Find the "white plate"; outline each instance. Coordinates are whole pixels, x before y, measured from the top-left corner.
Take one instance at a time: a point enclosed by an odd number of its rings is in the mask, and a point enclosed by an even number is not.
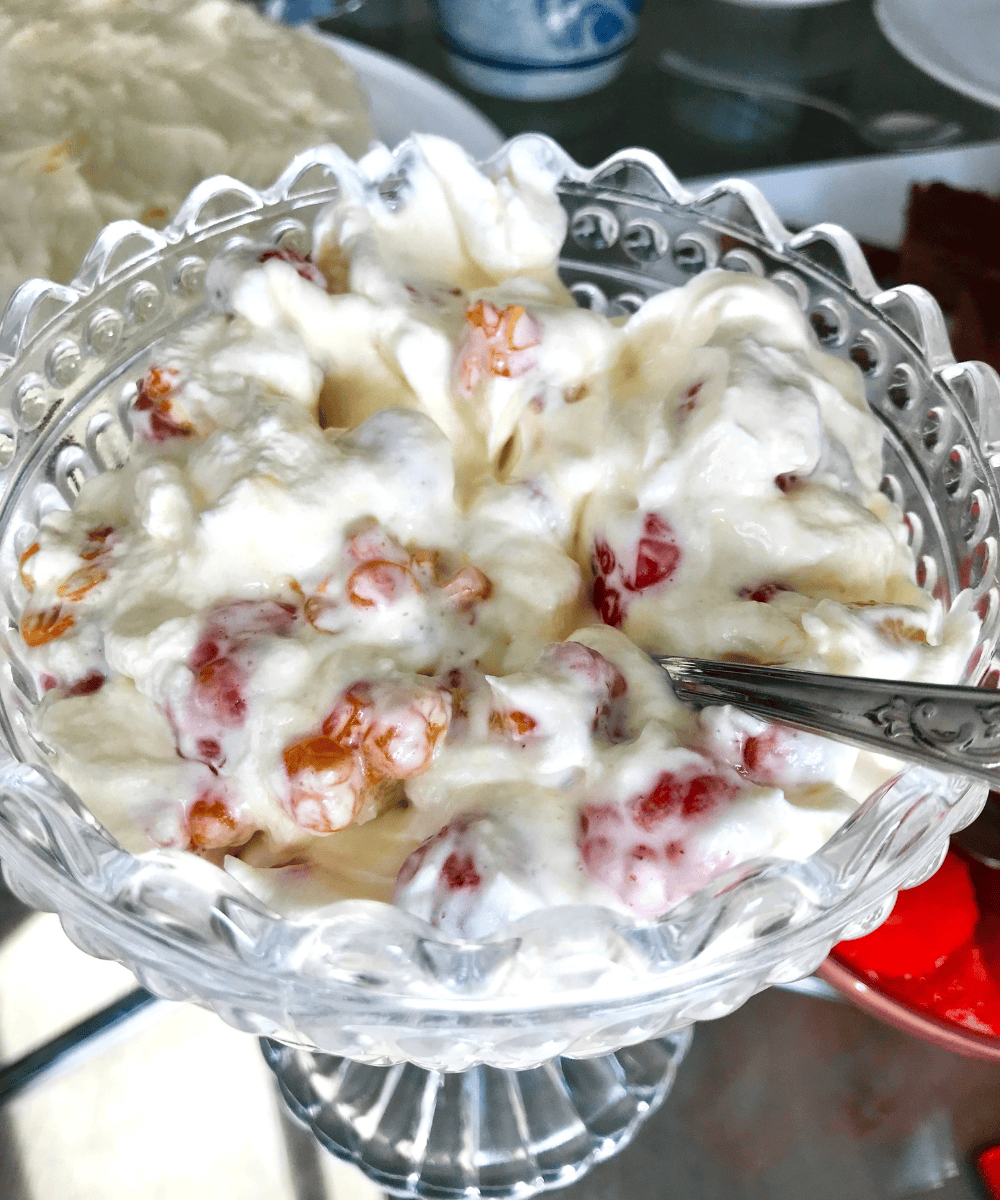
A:
[[[882,31],[898,52],[935,79],[987,105],[1000,108],[1000,6],[996,0],[875,0],[874,12]]]
[[[473,106],[447,87],[428,75],[396,59],[370,49],[355,42],[317,31],[315,35],[332,46],[357,73],[369,96],[377,135],[391,148],[412,133],[431,133],[448,137],[457,142],[476,160],[487,159],[504,144],[505,138],[498,128]]]
[[[943,182],[960,189],[1000,193],[1000,140],[977,145],[949,148],[917,154],[871,156],[860,159],[743,173],[743,177],[756,184],[788,225],[805,227],[825,220],[842,226],[861,239],[886,248],[898,246],[904,231],[910,186],[914,183]],[[684,181],[692,190],[700,191],[720,177],[713,176]]]

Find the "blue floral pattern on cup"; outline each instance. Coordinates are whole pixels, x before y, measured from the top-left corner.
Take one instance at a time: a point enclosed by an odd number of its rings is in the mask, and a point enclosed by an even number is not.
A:
[[[578,50],[586,44],[588,35],[599,46],[610,45],[630,31],[629,26],[639,6],[636,1],[619,3],[615,0],[586,0],[582,3],[578,0],[535,0],[535,8],[549,35],[550,45]]]
[[[620,41],[623,36],[629,39],[634,36],[638,15],[644,0],[553,0],[535,0],[536,12],[549,32],[551,45],[578,49],[586,44],[587,34],[599,46],[607,46]]]
[[[514,75],[519,75],[523,95],[571,95],[592,87],[567,84],[564,92],[537,90],[540,72],[575,73],[579,81],[587,71],[599,86],[617,70],[624,52],[636,34],[641,0],[447,0],[434,0],[443,36],[456,70],[476,87],[472,74],[477,70],[482,81],[490,78],[502,84],[505,72],[509,78],[509,89],[496,94],[519,95]]]

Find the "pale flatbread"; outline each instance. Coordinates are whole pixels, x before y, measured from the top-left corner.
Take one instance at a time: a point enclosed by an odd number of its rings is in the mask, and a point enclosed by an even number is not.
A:
[[[354,157],[366,150],[373,135],[367,99],[353,71],[331,49],[306,34],[263,18],[247,4],[226,0],[7,0],[0,15],[0,304],[26,277],[41,276],[65,282],[71,278],[102,226],[123,216],[161,227],[200,179],[224,172],[259,188],[271,184],[297,151],[333,140]]]

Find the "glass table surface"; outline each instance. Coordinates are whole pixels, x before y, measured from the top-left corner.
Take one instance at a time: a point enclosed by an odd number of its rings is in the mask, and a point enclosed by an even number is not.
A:
[[[507,136],[532,129],[550,134],[579,162],[590,167],[624,146],[640,145],[659,153],[679,177],[742,173],[765,168],[953,146],[1000,138],[1000,111],[963,96],[926,75],[897,52],[880,32],[869,0],[848,0],[808,7],[742,5],[723,0],[646,0],[638,36],[619,79],[600,91],[575,99],[542,103],[495,99],[471,91],[450,75],[427,0],[366,0],[354,14],[320,22],[321,28],[395,56],[433,75],[478,106]]]
[[[725,1019],[700,1024],[671,1094],[628,1149],[561,1193],[568,1200],[796,1200],[873,1200],[930,1195],[946,1200],[979,1200],[983,1195],[973,1166],[976,1151],[1000,1140],[1000,1069],[927,1045],[880,1024],[838,999],[771,989]],[[328,1155],[282,1111],[255,1040],[192,1005],[157,1001],[111,1031],[93,1039],[0,1107],[0,1195],[9,1200],[376,1200],[381,1193],[354,1168]],[[0,1054],[7,1063],[135,987],[125,968],[87,957],[69,943],[53,915],[31,913],[5,892],[0,892]]]

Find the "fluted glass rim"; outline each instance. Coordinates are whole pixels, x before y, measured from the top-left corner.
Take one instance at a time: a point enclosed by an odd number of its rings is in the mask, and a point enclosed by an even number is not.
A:
[[[345,901],[305,918],[279,918],[223,871],[180,851],[129,855],[101,828],[70,790],[38,762],[21,762],[24,742],[9,687],[0,710],[0,731],[14,752],[0,767],[0,855],[7,884],[31,905],[58,911],[69,936],[90,953],[123,960],[153,993],[205,1003],[239,1028],[371,1062],[409,1061],[450,1070],[475,1062],[522,1067],[559,1053],[596,1054],[730,1011],[763,987],[810,973],[836,941],[865,933],[888,914],[898,888],[917,884],[938,868],[950,833],[973,820],[985,800],[985,786],[913,767],[875,794],[811,859],[744,862],[656,921],[642,921],[601,907],[537,911],[482,943],[458,942],[399,909],[366,901]],[[303,223],[340,190],[397,203],[416,147],[410,138],[391,152],[382,146],[356,164],[334,146],[318,147],[297,156],[273,187],[259,192],[225,176],[203,181],[162,231],[118,221],[102,232],[70,285],[30,280],[13,294],[0,323],[0,536],[41,458],[80,404],[91,398],[115,361],[169,332],[170,306],[188,294],[188,321],[204,298],[203,266],[184,272],[209,244],[215,251],[249,231]],[[572,238],[593,206],[622,197],[653,213],[660,206],[740,236],[722,264],[753,270],[754,253],[777,255],[787,267],[864,310],[878,329],[906,342],[932,377],[935,402],[947,406],[979,457],[994,510],[1000,506],[992,465],[1000,439],[992,413],[1000,413],[1000,379],[982,363],[955,364],[939,307],[923,289],[906,287],[880,292],[852,235],[825,223],[792,235],[759,191],[746,181],[723,180],[695,196],[648,150],[623,150],[590,171],[576,164],[551,139],[529,133],[509,141],[483,168],[498,172],[521,153],[540,157],[560,173]],[[119,312],[118,341],[106,352],[91,338],[98,315]],[[976,676],[981,675],[996,646],[998,615],[992,600]],[[28,380],[51,408],[35,423],[25,418]],[[16,623],[7,618],[3,640],[17,689]],[[153,288],[161,294],[146,316],[141,307]],[[47,474],[59,486],[59,456]],[[571,275],[590,269],[563,259]]]

